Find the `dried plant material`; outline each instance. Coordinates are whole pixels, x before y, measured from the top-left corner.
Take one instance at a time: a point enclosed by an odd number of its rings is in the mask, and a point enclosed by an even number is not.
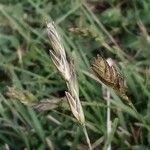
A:
[[[41,112],[46,111],[53,109],[55,109],[59,106],[58,105],[61,101],[61,99],[51,99],[53,100],[47,99],[43,99],[45,100],[41,100],[38,104],[34,106],[35,109]]]
[[[51,57],[54,64],[62,76],[65,80],[68,88],[68,92],[66,92],[66,96],[72,112],[76,119],[82,124],[86,123],[85,122],[85,120],[81,104],[79,98],[79,94],[77,81],[74,67],[73,62],[67,59],[65,51],[63,46],[61,43],[60,37],[59,36],[56,30],[56,28],[53,22],[51,22],[47,24],[47,28],[48,36],[52,46],[53,50],[50,51]]]
[[[50,138],[51,137],[46,137],[46,142],[48,146],[48,149],[53,150],[55,150],[53,143]]]
[[[58,125],[62,125],[62,123],[54,117],[53,116],[49,114],[48,116],[47,114],[47,118],[50,122],[51,121],[56,124]]]
[[[80,101],[78,97],[74,97],[68,92],[66,92],[66,97],[67,97],[70,108],[73,114],[78,121],[79,122],[83,125],[85,124],[85,119],[82,107]]]
[[[50,51],[51,57],[52,60],[54,64],[57,68],[58,70],[62,75],[65,80],[69,80],[71,77],[70,71],[71,72],[69,64],[67,60],[65,51],[63,45],[61,43],[60,38],[56,30],[56,28],[54,24],[54,22],[50,23],[48,23],[47,26],[48,37],[49,37],[53,50]]]
[[[23,63],[23,57],[25,54],[25,49],[23,45],[21,47],[20,45],[17,49],[18,61],[21,66]]]
[[[11,98],[17,99],[18,100],[22,103],[29,106],[33,106],[33,105],[37,104],[38,101],[34,95],[28,91],[15,88],[16,87],[8,87],[8,90],[7,95]]]
[[[68,105],[66,97],[59,98],[55,97],[47,98],[48,99],[43,99],[39,101],[36,98],[33,94],[28,91],[24,90],[21,90],[14,87],[8,87],[7,97],[8,95],[11,98],[18,100],[25,105],[30,106],[31,106],[36,110],[40,112],[42,112],[55,109],[59,108],[59,107],[64,109],[69,110],[69,105]]]
[[[44,99],[39,102],[39,103],[34,106],[34,107],[36,110],[41,112],[50,110],[55,109],[59,107],[63,107],[65,109],[69,109],[69,106],[67,105],[67,101],[66,97],[59,98],[53,97],[52,98]]]
[[[127,100],[128,100],[128,97],[126,95],[126,88],[123,77],[121,75],[115,68],[114,66],[110,66],[106,60],[99,55],[97,55],[97,57],[92,59],[91,63],[92,69],[94,73],[98,78],[98,79],[106,85],[112,88],[123,98]]]
[[[85,119],[83,111],[79,97],[79,91],[78,84],[77,80],[74,66],[72,61],[68,60],[66,57],[65,51],[63,46],[61,43],[60,38],[56,30],[56,28],[53,22],[47,24],[47,28],[49,39],[52,45],[53,49],[54,50],[50,51],[52,60],[55,65],[62,76],[65,80],[68,88],[68,92],[66,92],[66,96],[72,112],[74,116],[81,125],[82,125],[85,136],[90,150],[92,150],[92,147],[90,143],[90,139],[89,139],[85,125]]]

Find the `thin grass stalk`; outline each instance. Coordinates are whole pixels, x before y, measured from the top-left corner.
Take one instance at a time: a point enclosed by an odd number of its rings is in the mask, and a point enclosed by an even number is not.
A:
[[[78,84],[76,76],[75,69],[73,63],[73,61],[70,61],[66,56],[65,50],[62,44],[59,36],[56,30],[56,28],[54,22],[51,22],[47,24],[47,28],[48,36],[52,46],[53,50],[50,51],[51,58],[54,64],[66,82],[68,90],[69,91],[65,92],[70,108],[74,116],[77,120],[82,126],[87,142],[90,150],[92,150],[92,149],[89,137],[86,130],[85,123],[85,119],[83,111],[79,97],[79,91]]]
[[[111,133],[111,129],[112,131],[111,126],[111,114],[110,101],[111,101],[110,96],[110,92],[107,88],[106,98],[107,96],[107,138],[109,138]],[[111,150],[111,143],[110,143],[107,148],[107,150]]]
[[[86,139],[89,149],[90,150],[92,150],[92,148],[89,137],[87,131],[86,127],[87,126],[83,125],[83,129]]]

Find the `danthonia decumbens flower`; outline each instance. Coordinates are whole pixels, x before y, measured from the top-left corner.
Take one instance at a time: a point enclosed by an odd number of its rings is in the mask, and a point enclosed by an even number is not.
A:
[[[126,87],[124,79],[120,73],[118,72],[114,66],[110,66],[106,60],[102,57],[99,55],[97,55],[97,57],[92,59],[91,62],[91,66],[94,73],[101,82],[105,84],[105,85],[114,89],[118,95],[122,97],[124,99],[128,101],[129,101],[129,100],[126,94]]]
[[[97,55],[97,57],[92,59],[91,61],[91,65],[93,72],[97,77],[105,86],[106,91],[107,109],[107,134],[108,138],[110,137],[111,133],[111,112],[110,103],[111,105],[110,93],[109,88],[108,90],[107,86],[112,88],[124,99],[128,101],[129,101],[127,96],[126,95],[126,88],[125,83],[123,78],[120,74],[115,68],[112,64],[113,63],[111,59],[111,64],[110,61],[106,60],[102,57],[99,55]],[[107,150],[111,150],[111,143],[109,143],[108,147],[107,145]]]
[[[68,90],[69,91],[65,92],[70,108],[72,113],[79,123],[82,125],[84,133],[85,133],[86,139],[90,150],[92,149],[88,135],[86,130],[85,123],[85,119],[83,111],[79,97],[79,91],[78,84],[76,76],[75,69],[73,63],[73,61],[69,60],[66,56],[65,50],[63,45],[62,45],[60,37],[57,32],[54,22],[49,22],[51,23],[47,23],[47,29],[48,35],[51,45],[53,49],[51,50],[50,51],[50,55],[52,60],[54,64],[65,81],[67,85]]]

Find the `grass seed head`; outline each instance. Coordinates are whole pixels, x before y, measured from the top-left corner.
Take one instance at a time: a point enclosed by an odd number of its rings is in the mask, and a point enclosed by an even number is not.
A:
[[[91,63],[92,69],[94,73],[98,78],[98,79],[106,85],[114,89],[115,89],[116,92],[122,97],[127,100],[128,100],[128,99],[126,95],[126,87],[124,79],[120,74],[115,68],[114,66],[110,66],[106,60],[102,57],[99,55],[97,55],[97,57],[92,59]]]

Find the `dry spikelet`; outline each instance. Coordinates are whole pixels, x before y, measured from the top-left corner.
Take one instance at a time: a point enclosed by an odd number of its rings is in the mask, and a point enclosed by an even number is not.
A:
[[[55,109],[62,106],[63,104],[64,106],[63,101],[65,104],[65,102],[64,98],[60,98],[52,97],[50,98],[49,98],[41,100],[35,105],[34,106],[33,108],[40,112],[42,112]]]
[[[71,72],[70,67],[68,61],[67,63],[66,55],[63,45],[62,46],[60,38],[56,30],[56,28],[54,22],[50,22],[52,23],[48,23],[47,25],[47,29],[49,40],[50,38],[51,45],[53,49],[53,50],[50,51],[51,57],[53,62],[57,68],[58,70],[62,75],[65,80],[69,80],[70,78],[70,70]]]
[[[98,78],[98,79],[106,85],[112,88],[123,98],[127,100],[128,100],[128,97],[126,95],[126,88],[124,80],[120,73],[116,70],[114,66],[110,66],[106,60],[99,55],[97,55],[97,57],[92,59],[91,63],[92,69],[94,73]]]

